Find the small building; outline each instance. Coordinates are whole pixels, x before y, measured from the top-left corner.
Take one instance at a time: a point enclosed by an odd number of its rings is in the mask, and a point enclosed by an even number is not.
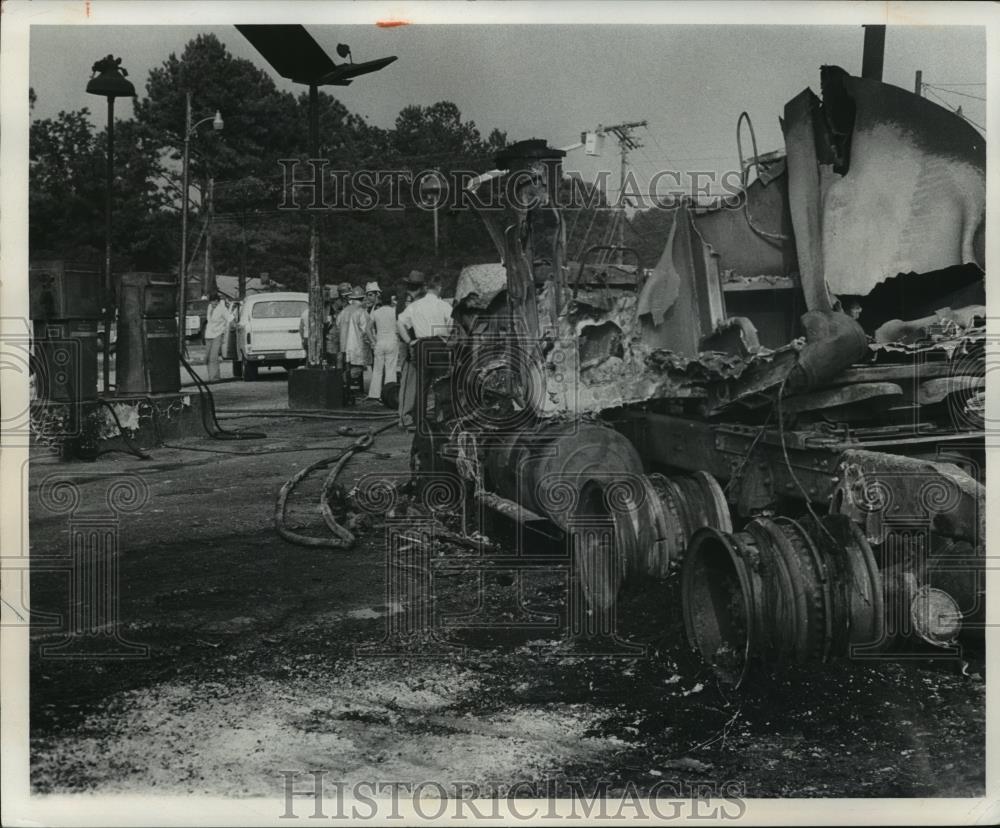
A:
[[[245,284],[245,296],[261,293],[286,290],[286,285],[266,278],[256,277],[247,277]],[[215,277],[217,289],[222,296],[230,300],[235,300],[239,298],[239,277],[231,275],[217,275]]]

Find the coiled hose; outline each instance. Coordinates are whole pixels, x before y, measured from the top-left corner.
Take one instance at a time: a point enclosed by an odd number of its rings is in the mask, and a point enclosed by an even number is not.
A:
[[[361,436],[338,456],[325,458],[306,467],[297,472],[280,488],[275,505],[274,520],[276,530],[283,539],[297,545],[316,548],[349,549],[353,547],[356,539],[350,531],[337,522],[329,506],[329,495],[338,476],[349,460],[355,453],[370,448],[373,444],[376,436],[396,426],[395,416],[393,420]],[[289,529],[285,522],[286,503],[291,493],[298,484],[312,472],[330,465],[335,464],[324,481],[320,498],[320,505],[323,518],[327,526],[334,534],[335,538],[319,538],[302,535]]]

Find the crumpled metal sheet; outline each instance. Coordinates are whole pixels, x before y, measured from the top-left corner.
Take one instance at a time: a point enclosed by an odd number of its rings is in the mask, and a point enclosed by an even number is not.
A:
[[[639,295],[636,311],[637,315],[650,315],[654,325],[662,324],[666,312],[674,303],[679,295],[681,278],[673,262],[674,252],[674,243],[678,222],[676,218],[671,226],[666,244],[659,260],[652,270]]]
[[[661,349],[650,352],[647,362],[652,370],[668,372],[702,382],[738,378],[750,364],[758,362],[762,363],[772,360],[774,352],[764,349],[749,359],[737,355],[717,352],[702,352],[692,357]]]
[[[985,214],[985,139],[965,120],[928,100],[894,86],[849,75],[838,67],[823,67],[823,105],[807,90],[786,106],[784,123],[790,180],[790,200],[804,291],[808,308],[825,307],[825,287],[837,294],[867,294],[880,282],[901,273],[925,273],[964,263],[984,264],[983,233]]]
[[[922,341],[910,343],[904,342],[869,342],[869,349],[874,355],[873,359],[877,359],[880,354],[890,355],[894,353],[923,353],[940,352],[945,354],[948,359],[954,359],[957,354],[965,354],[981,348],[985,343],[985,328],[980,328],[972,331],[943,333]]]
[[[470,307],[482,310],[486,309],[499,293],[507,288],[507,277],[505,265],[501,263],[471,264],[463,268],[458,277],[455,294],[455,305],[475,292],[476,298],[468,301]]]
[[[603,410],[656,399],[679,399],[706,396],[711,385],[741,377],[752,369],[758,370],[786,354],[794,355],[801,351],[805,340],[797,339],[778,349],[762,349],[744,356],[716,351],[704,351],[688,355],[668,349],[651,347],[645,340],[636,314],[637,296],[629,291],[600,292],[603,299],[601,306],[579,303],[570,310],[568,304],[560,316],[558,328],[545,355],[546,394],[542,416],[547,418],[596,414]],[[610,321],[622,331],[615,341],[622,353],[597,360],[589,359],[586,366],[581,366],[579,340],[591,328],[604,328]],[[543,305],[547,300],[544,290],[538,301]]]
[[[682,205],[675,212],[669,238],[658,266],[641,290],[638,316],[641,320],[644,343],[651,348],[663,348],[694,356],[702,349],[702,341],[713,333],[726,318],[718,257],[693,221],[690,208]]]
[[[568,302],[559,316],[555,333],[545,357],[546,383],[545,401],[541,413],[544,417],[596,413],[602,410],[650,398],[653,394],[645,360],[648,350],[641,340],[641,331],[636,314],[636,294],[630,291],[610,291],[601,295],[608,304],[607,310],[580,302],[571,313]],[[610,355],[585,369],[581,369],[579,354],[579,338],[588,328],[604,325],[610,321],[623,332],[617,341],[622,356]],[[538,300],[544,305],[548,302],[549,282]]]
[[[987,308],[983,305],[974,305],[955,310],[948,308],[939,309],[934,315],[915,320],[891,320],[885,323],[874,332],[875,342],[882,343],[920,344],[922,342],[931,342],[945,338],[960,338],[979,327],[975,324],[977,318],[985,321]]]
[[[837,511],[847,515],[864,527],[868,539],[875,544],[885,541],[888,525],[902,517],[912,521],[911,531],[926,527],[947,537],[969,541],[981,554],[985,547],[985,487],[954,464],[860,449],[850,449],[841,456],[838,472],[840,480],[833,500]]]

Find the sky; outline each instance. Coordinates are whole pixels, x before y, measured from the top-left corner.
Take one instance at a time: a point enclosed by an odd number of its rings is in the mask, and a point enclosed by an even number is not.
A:
[[[629,157],[636,179],[646,182],[658,169],[723,171],[737,168],[736,123],[742,110],[750,114],[761,153],[784,146],[778,119],[786,102],[808,86],[819,94],[819,66],[832,63],[860,75],[863,35],[861,26],[611,25],[409,25],[383,29],[374,25],[308,26],[311,35],[333,56],[338,42],[350,44],[356,62],[396,54],[398,62],[345,88],[326,87],[350,109],[377,125],[389,128],[405,105],[451,100],[486,135],[495,127],[507,132],[509,140],[539,137],[558,147],[579,141],[581,131],[628,121],[648,121],[634,135],[643,146]],[[110,52],[120,57],[141,97],[148,73],[200,32],[214,32],[235,56],[245,58],[271,73],[280,89],[299,90],[278,76],[233,26],[32,26],[30,42],[30,83],[39,98],[31,117],[44,118],[88,105],[97,124],[104,118],[102,101],[83,92],[94,60]],[[986,42],[983,28],[968,26],[889,26],[886,38],[884,81],[912,90],[917,69],[923,72],[923,82],[947,88],[929,91],[985,126],[985,85],[986,75]],[[590,158],[581,149],[569,153],[564,166],[591,181],[601,167],[612,172],[611,193],[618,179],[618,149],[608,141],[600,158]],[[116,115],[131,118],[131,100],[117,101]]]

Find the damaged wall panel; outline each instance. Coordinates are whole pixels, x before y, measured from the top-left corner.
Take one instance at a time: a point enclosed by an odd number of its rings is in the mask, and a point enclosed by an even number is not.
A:
[[[809,308],[824,306],[824,282],[834,294],[866,295],[879,283],[900,273],[923,273],[965,263],[984,265],[983,232],[985,213],[985,141],[971,125],[932,102],[893,86],[849,75],[837,66],[822,68],[823,105],[807,90],[787,105],[783,122],[792,187],[790,196],[805,296]]]

